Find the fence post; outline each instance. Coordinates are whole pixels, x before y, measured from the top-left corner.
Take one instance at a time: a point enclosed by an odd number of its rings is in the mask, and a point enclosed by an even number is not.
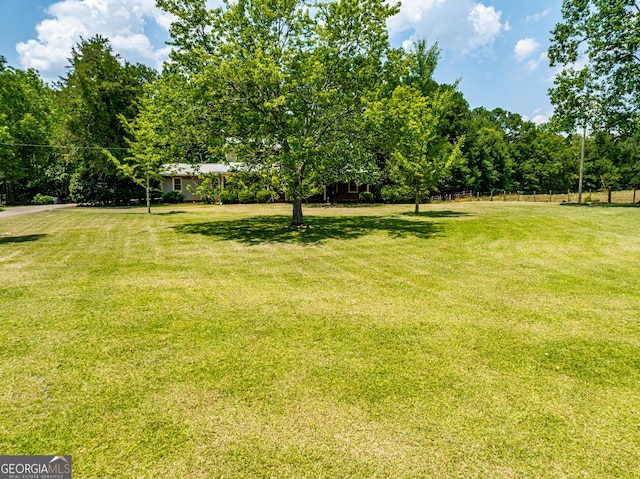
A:
[[[490,197],[490,201],[493,201],[493,190],[491,190]],[[635,202],[635,190],[634,192],[634,204]]]
[[[507,202],[506,201],[506,190],[503,190],[503,201]]]
[[[520,192],[521,191],[517,190],[517,200],[519,203],[520,199]]]
[[[478,190],[477,195],[477,200],[480,201],[480,193]]]
[[[608,204],[611,204],[612,202],[612,190],[609,186],[608,191]]]
[[[536,192],[534,189],[533,195],[534,199],[534,204],[536,201]]]
[[[549,201],[551,204],[552,200],[552,192],[550,189],[549,194]]]

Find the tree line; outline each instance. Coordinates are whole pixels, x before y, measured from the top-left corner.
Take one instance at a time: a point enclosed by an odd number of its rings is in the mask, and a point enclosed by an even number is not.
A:
[[[439,59],[439,47],[418,40],[409,51],[390,47],[385,21],[399,9],[381,0],[332,0],[311,6],[301,0],[238,0],[209,11],[204,0],[159,0],[158,5],[177,18],[171,28],[173,51],[161,74],[113,53],[108,39],[98,36],[83,40],[72,50],[66,75],[54,84],[45,84],[36,71],[14,69],[0,56],[0,194],[3,202],[14,204],[30,202],[38,194],[85,203],[109,204],[144,197],[145,186],[153,185],[162,164],[220,162],[231,154],[293,203],[292,225],[303,224],[302,203],[325,185],[338,181],[375,185],[373,192],[415,202],[416,208],[429,195],[460,191],[564,191],[577,188],[583,137],[575,131],[585,117],[569,107],[578,96],[579,75],[559,75],[551,95],[561,115],[548,124],[537,125],[503,109],[470,108],[456,84],[440,84],[432,78]],[[640,182],[640,130],[628,115],[623,128],[591,120],[585,147],[583,178],[585,189],[636,188]],[[562,38],[572,35],[558,26],[551,61],[574,60],[573,56],[562,57]],[[617,102],[614,116],[620,124],[622,107]],[[627,102],[633,117],[635,104]],[[567,19],[572,13],[566,0]]]

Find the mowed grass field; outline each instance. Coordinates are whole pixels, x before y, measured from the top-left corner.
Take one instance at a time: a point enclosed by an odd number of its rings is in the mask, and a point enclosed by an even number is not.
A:
[[[176,206],[156,208],[150,217],[141,209],[68,209],[0,219],[0,454],[72,454],[74,478],[513,478],[640,477],[640,208],[577,207],[494,202],[424,206],[421,216],[411,214],[411,205],[340,208],[306,207],[307,230],[288,230],[289,205]]]

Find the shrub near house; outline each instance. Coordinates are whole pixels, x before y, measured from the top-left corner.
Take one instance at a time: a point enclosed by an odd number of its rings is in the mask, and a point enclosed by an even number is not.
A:
[[[162,199],[163,203],[173,203],[171,204],[179,203],[183,203],[185,199],[184,195],[179,191],[169,191],[171,192],[164,193]]]
[[[37,205],[44,205],[53,204],[54,202],[54,197],[46,195],[42,195],[38,193],[33,199],[33,203]]]

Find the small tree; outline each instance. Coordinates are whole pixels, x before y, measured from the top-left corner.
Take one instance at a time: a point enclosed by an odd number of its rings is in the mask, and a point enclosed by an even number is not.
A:
[[[455,87],[437,84],[432,77],[438,61],[439,51],[436,44],[428,49],[425,40],[420,40],[415,45],[413,50],[399,66],[398,84],[390,95],[371,102],[366,113],[370,126],[382,143],[382,148],[390,152],[387,168],[391,180],[414,191],[415,213],[419,214],[419,206],[423,198],[442,184],[455,160],[461,158],[460,147],[463,139],[457,139],[452,142],[448,136],[444,134],[443,119],[454,102]]]
[[[105,150],[105,154],[109,156],[118,169],[120,173],[145,189],[147,212],[151,215],[151,193],[153,184],[161,181],[160,173],[164,158],[158,153],[162,150],[163,142],[163,137],[160,132],[159,117],[156,110],[157,106],[154,102],[151,94],[141,100],[143,107],[139,115],[131,121],[121,114],[119,118],[129,135],[126,139],[129,146],[128,154],[121,160]],[[153,85],[149,85],[146,89],[152,89]]]
[[[572,132],[578,128],[582,129],[578,190],[578,203],[582,203],[582,194],[587,128],[598,123],[597,93],[600,89],[588,66],[581,69],[568,68],[561,72],[554,80],[554,87],[549,90],[550,98],[555,107],[554,115],[552,119],[552,125],[561,131]]]
[[[416,89],[409,86],[398,86],[390,98],[376,103],[368,113],[383,132],[390,144],[391,157],[388,165],[390,178],[397,183],[414,189],[415,213],[419,214],[419,206],[424,197],[437,189],[439,184],[446,175],[453,161],[460,156],[460,141],[454,144],[449,143],[447,139],[440,136],[439,126],[441,117],[452,94],[446,91],[439,91],[427,98]]]

